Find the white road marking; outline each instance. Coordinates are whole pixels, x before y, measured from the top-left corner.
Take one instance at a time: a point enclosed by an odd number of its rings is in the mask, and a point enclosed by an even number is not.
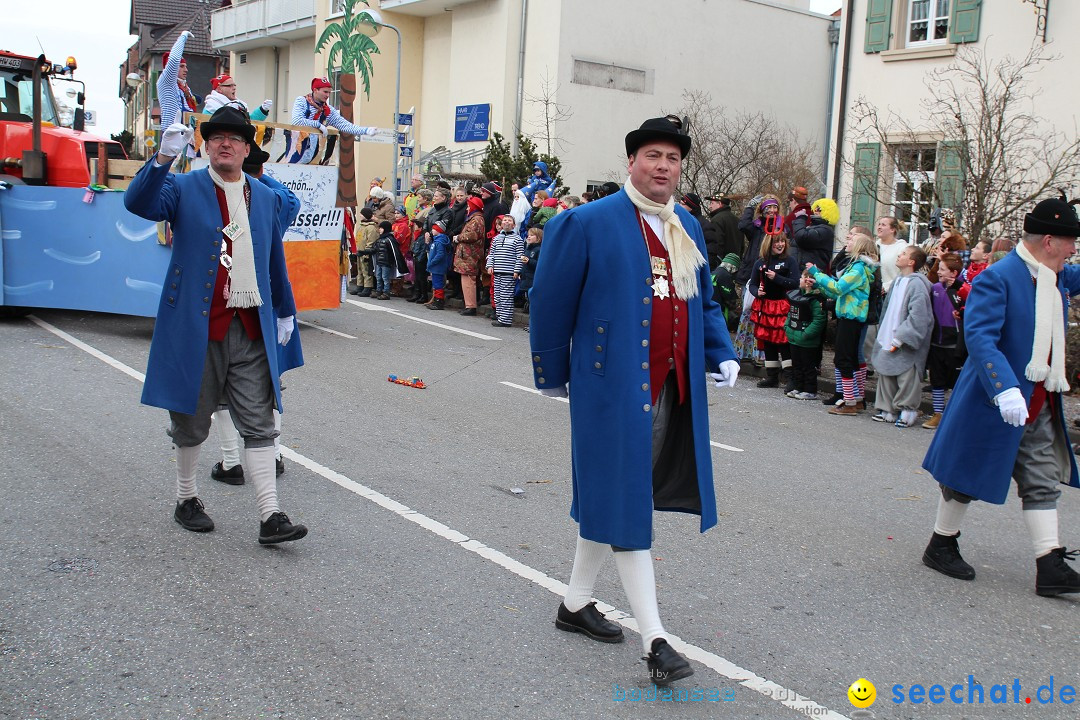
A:
[[[541,392],[537,389],[519,385],[508,381],[500,381],[500,384],[520,390],[543,396]],[[734,452],[744,452],[744,450],[736,447],[713,441],[710,441],[710,445],[716,447]],[[552,399],[567,403],[569,402],[568,398],[557,397]]]
[[[503,553],[465,535],[387,496],[282,445],[282,455],[316,474],[420,527],[541,587],[562,598],[568,589],[564,583]],[[728,679],[811,718],[830,720],[852,720],[719,656],[670,634],[670,644],[677,650]],[[145,382],[145,376],[121,362],[32,315],[30,319],[38,325],[114,368],[141,382]],[[600,600],[596,607],[611,620],[636,633],[638,629],[636,622],[630,615]],[[531,389],[504,383],[525,390]]]
[[[310,327],[335,335],[349,339],[357,339],[356,337],[348,334],[305,321],[297,320],[298,324],[304,325]]]
[[[366,310],[370,310],[384,312],[413,321],[430,325],[454,332],[484,340],[496,341],[500,340],[500,338],[460,328],[404,313],[391,307],[362,302],[347,297],[346,302],[353,304]]]

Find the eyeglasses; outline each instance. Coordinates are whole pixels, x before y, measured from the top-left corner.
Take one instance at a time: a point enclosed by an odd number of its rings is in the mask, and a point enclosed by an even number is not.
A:
[[[226,87],[236,87],[236,83],[230,83],[228,84],[219,84],[218,86],[219,88]]]
[[[211,137],[207,142],[212,143],[220,144],[227,141],[233,144],[246,144],[247,140],[241,136],[233,134],[218,134]]]

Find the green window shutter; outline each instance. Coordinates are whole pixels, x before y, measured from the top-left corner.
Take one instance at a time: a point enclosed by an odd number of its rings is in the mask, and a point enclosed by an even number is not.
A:
[[[964,166],[963,156],[964,145],[963,141],[944,141],[938,144],[935,177],[936,194],[940,207],[949,208],[955,211],[958,223],[960,219],[963,196]]]
[[[850,225],[861,225],[872,228],[874,224],[876,205],[876,189],[879,183],[881,152],[881,143],[858,143],[855,148],[855,155],[850,216]]]
[[[893,0],[867,0],[867,13],[865,43],[865,53],[877,53],[888,49],[891,35]]]
[[[949,40],[954,44],[978,42],[981,7],[982,0],[954,0],[951,14],[949,32]]]

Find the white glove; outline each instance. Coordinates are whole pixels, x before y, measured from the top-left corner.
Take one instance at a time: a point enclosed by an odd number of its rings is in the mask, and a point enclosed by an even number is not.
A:
[[[320,123],[319,127],[319,131],[324,135],[328,135],[328,130],[326,125],[321,123]]]
[[[158,155],[169,157],[177,157],[185,150],[190,143],[193,136],[193,128],[179,123],[173,123],[163,132]]]
[[[379,134],[379,129],[375,127],[366,127],[363,134],[367,136],[373,136]]]
[[[541,394],[546,397],[563,398],[568,397],[568,392],[566,384],[558,387],[540,389]]]
[[[716,387],[734,387],[741,368],[740,363],[735,360],[728,360],[720,364],[718,373],[708,373],[714,382]]]
[[[190,31],[183,31],[180,35],[185,36],[189,39],[193,38],[194,34]]]
[[[287,316],[289,317],[278,318],[276,322],[277,324],[277,337],[279,345],[287,345],[294,330],[294,316]]]
[[[1003,420],[1014,427],[1022,427],[1026,424],[1028,417],[1028,408],[1019,387],[1012,387],[1000,393],[993,398],[998,407]]]
[[[265,113],[269,113],[273,105],[273,101],[271,99],[267,99],[263,101],[260,107]]]

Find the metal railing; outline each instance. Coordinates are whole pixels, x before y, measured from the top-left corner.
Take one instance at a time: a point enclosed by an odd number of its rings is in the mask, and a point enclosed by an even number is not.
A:
[[[242,41],[274,36],[283,33],[314,28],[316,19],[316,0],[246,0],[214,11],[211,15],[211,40],[215,47],[224,47]]]

